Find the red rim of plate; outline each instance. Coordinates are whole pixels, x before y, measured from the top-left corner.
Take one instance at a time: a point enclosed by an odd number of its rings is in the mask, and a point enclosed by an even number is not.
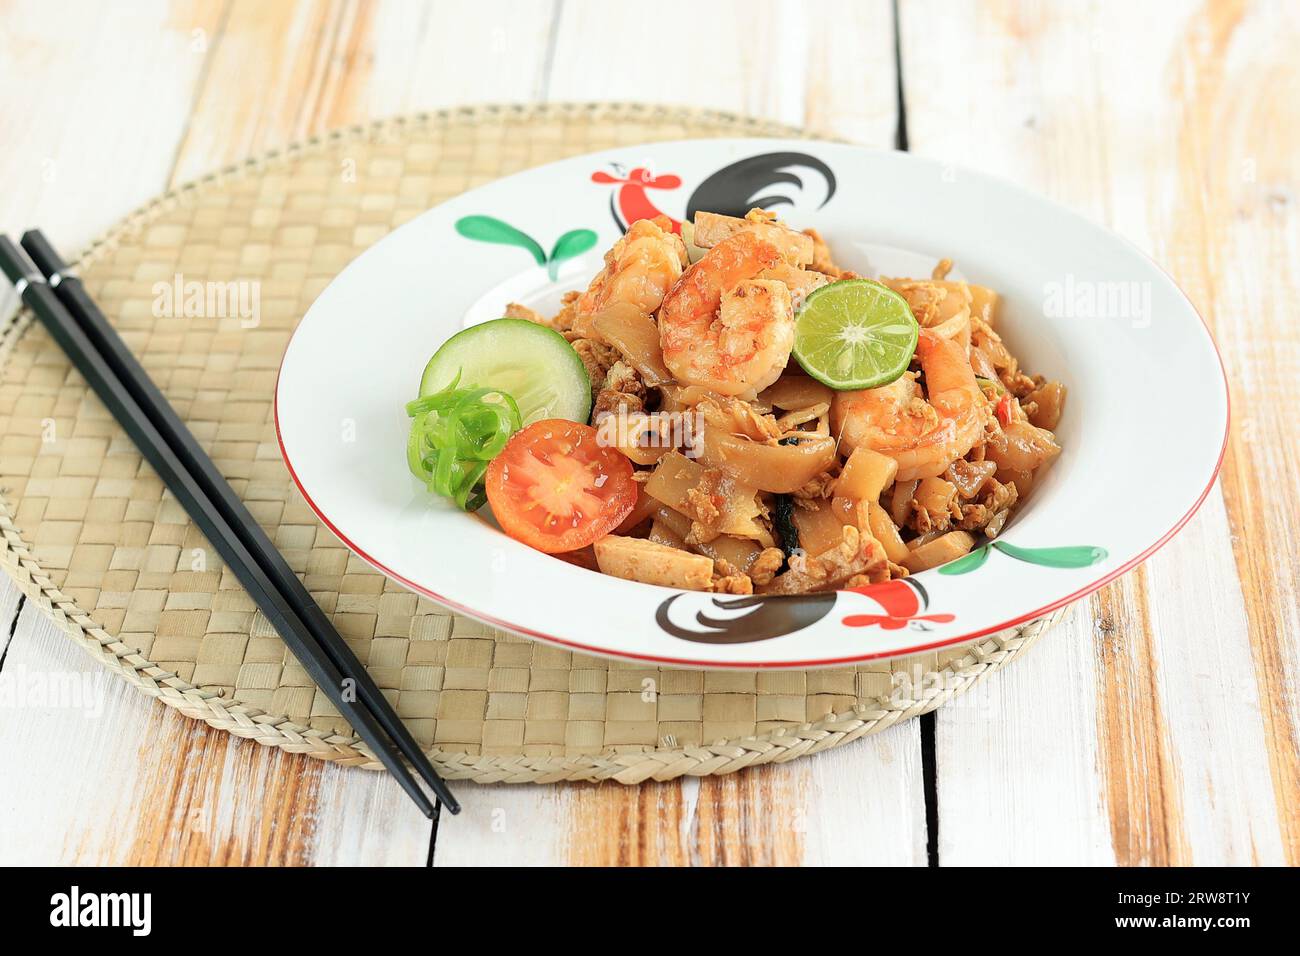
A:
[[[295,485],[313,512],[348,548],[377,570],[410,590],[427,597],[457,612],[511,632],[556,645],[601,656],[694,668],[752,670],[830,667],[900,657],[970,642],[1044,616],[1093,593],[1142,563],[1175,536],[1200,508],[1218,478],[1227,449],[1231,419],[1231,395],[1225,364],[1210,326],[1173,277],[1140,248],[1129,241],[1130,246],[1168,279],[1200,321],[1218,361],[1224,390],[1225,410],[1224,432],[1217,460],[1205,487],[1187,512],[1165,533],[1139,555],[1095,581],[1043,607],[1000,624],[939,641],[893,650],[845,657],[803,661],[773,662],[723,662],[630,653],[589,645],[540,632],[463,605],[400,575],[361,549],[336,526],[315,503],[301,482],[285,448],[281,433],[278,406],[280,374],[284,363],[283,354],[277,375],[273,412],[277,440],[283,460]],[[285,350],[286,356],[297,332],[296,327]]]

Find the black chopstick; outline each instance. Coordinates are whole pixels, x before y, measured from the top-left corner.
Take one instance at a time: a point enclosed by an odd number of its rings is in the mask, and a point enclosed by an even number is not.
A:
[[[434,806],[408,771],[371,709],[345,696],[344,678],[352,679],[359,691],[363,669],[353,656],[354,666],[341,668],[321,648],[300,616],[289,602],[181,460],[54,292],[6,236],[0,236],[0,269],[13,282],[23,302],[30,307],[117,420],[264,613],[315,682],[394,776],[426,817],[433,818]],[[456,802],[443,799],[451,810]]]
[[[318,643],[340,671],[355,677],[357,694],[418,773],[426,781],[453,815],[461,808],[392,706],[268,537],[108,321],[81,282],[40,230],[31,230],[22,235],[21,244],[84,333],[242,541],[285,598],[293,606]]]

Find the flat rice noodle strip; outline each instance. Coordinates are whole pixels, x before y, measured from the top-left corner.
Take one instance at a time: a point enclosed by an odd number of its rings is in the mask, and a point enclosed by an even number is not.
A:
[[[684,386],[671,384],[661,387],[662,402],[661,406],[664,411],[682,411],[694,407],[706,399],[720,400],[720,396],[711,390],[700,386]]]
[[[720,535],[708,542],[695,546],[688,545],[685,540],[691,529],[691,520],[685,515],[664,505],[659,505],[655,513],[651,540],[659,540],[655,534],[662,534],[663,540],[659,543],[669,543],[676,547],[696,551],[716,560],[725,560],[741,571],[746,573],[763,549],[759,543],[753,540],[729,535]]]
[[[770,547],[771,536],[758,520],[763,511],[756,497],[756,489],[673,451],[664,455],[655,471],[645,484],[645,492],[664,504],[698,521],[705,530],[714,534],[723,533],[754,539]],[[691,491],[697,491],[711,503],[718,513],[715,517],[700,514],[690,496]]]
[[[973,284],[967,284],[971,297],[971,314],[981,317],[990,327],[994,325],[999,297],[998,293],[991,289]]]
[[[943,313],[946,318],[958,313],[973,302],[973,293],[972,288],[967,282],[948,279],[933,279],[929,281],[949,292],[943,303]]]
[[[985,460],[977,462],[956,462],[945,472],[944,477],[956,486],[959,494],[964,499],[973,499],[992,476],[996,473],[997,467],[995,462]]]
[[[1035,426],[1027,421],[1016,421],[1009,424],[987,440],[985,448],[986,458],[997,463],[999,474],[1012,472],[1031,473],[1058,455],[1061,449],[1050,432]]]
[[[854,525],[861,534],[873,538],[880,544],[887,558],[897,564],[897,558],[906,553],[907,548],[897,530],[882,507],[876,502],[837,496],[830,500],[830,511],[842,525]],[[873,527],[872,508],[880,516]]]
[[[688,263],[693,264],[703,257],[706,253],[707,249],[696,245],[694,241],[694,233],[695,227],[693,222],[686,221],[681,224],[681,236],[686,247],[688,256]]]
[[[1017,491],[1017,500],[1022,501],[1028,496],[1034,485],[1036,473],[1032,472],[1003,469],[999,469],[995,476],[996,480],[1005,484],[1010,483],[1015,484]]]
[[[964,349],[969,350],[971,341],[971,332],[970,317],[968,312],[963,312],[929,328],[941,338],[954,341]]]
[[[663,360],[659,331],[653,319],[630,303],[620,302],[610,305],[592,318],[592,327],[601,339],[618,350],[630,366],[638,372],[646,385],[655,387],[674,381]]]
[[[914,552],[919,548],[940,537],[948,532],[941,530],[932,530],[916,537],[906,543],[909,552]]]
[[[972,346],[969,351],[971,367],[975,375],[996,382],[1000,382],[998,372],[992,358],[982,345],[980,346]]]
[[[677,534],[674,530],[656,519],[652,524],[648,539],[656,543],[682,550],[691,550],[687,547],[684,536]]]
[[[794,374],[786,372],[774,384],[760,394],[760,401],[772,407],[784,410],[800,410],[832,401],[834,393],[830,388],[806,375]]]
[[[659,502],[641,489],[638,489],[638,497],[633,509],[620,525],[611,532],[617,535],[628,536],[651,518],[661,506]]]
[[[1037,410],[1029,417],[1030,422],[1037,427],[1051,431],[1055,429],[1059,423],[1066,395],[1066,387],[1060,382],[1053,381],[1045,383],[1027,395],[1025,401],[1036,403]]]
[[[953,483],[938,477],[927,477],[919,482],[914,495],[915,500],[920,507],[932,513],[949,512],[957,496],[957,488]]]
[[[903,527],[910,513],[912,499],[919,481],[914,479],[909,481],[895,483],[889,505],[889,515],[896,526]]]
[[[793,431],[798,427],[814,421],[820,422],[829,415],[829,403],[822,403],[817,405],[788,412],[778,418],[776,422],[779,428],[785,432]]]
[[[796,491],[827,470],[834,463],[836,455],[836,441],[828,436],[797,434],[795,444],[768,444],[733,435],[709,424],[706,417],[701,461],[735,476],[738,481],[762,491],[787,494]]]
[[[869,532],[867,502],[853,498],[837,495],[831,499],[830,506],[831,511],[842,525],[851,524],[863,531]]]
[[[1014,358],[995,332],[980,335],[976,344],[990,365],[996,369],[1009,369],[1015,362]],[[983,375],[977,369],[976,375]],[[1001,376],[993,376],[997,378]]]
[[[971,313],[968,299],[964,292],[950,292],[939,305],[937,319],[930,327],[944,338],[950,338],[960,334],[962,327],[965,326],[966,344],[969,344],[970,317]]]
[[[691,519],[680,512],[665,505],[659,504],[654,513],[656,523],[668,528],[675,534],[683,539],[690,533],[691,525]]]
[[[624,415],[611,414],[602,418],[598,426],[600,442],[606,446],[615,448],[635,464],[646,466],[654,464],[669,450],[671,442],[675,440],[671,434],[662,435],[656,415],[634,412]]]
[[[876,502],[866,502],[869,528],[872,535],[883,547],[889,560],[900,565],[910,552],[900,535],[898,526],[894,523],[889,514]]]
[[[729,397],[720,396],[701,402],[697,408],[702,413],[704,429],[711,428],[720,433],[760,441],[772,440],[783,437],[784,433],[772,418],[749,402]]]
[[[572,551],[555,554],[551,556],[581,568],[595,572],[600,573],[600,569],[593,546],[587,547]]]
[[[893,483],[898,467],[894,459],[866,447],[859,447],[851,453],[835,483],[835,494],[842,497],[878,501],[884,489]]]
[[[974,537],[965,531],[950,531],[914,549],[901,562],[896,562],[907,568],[910,572],[915,573],[945,564],[968,553],[974,545]]]
[[[887,575],[885,564],[886,556],[880,544],[871,538],[854,532],[851,539],[846,528],[839,545],[817,556],[807,555],[799,567],[794,566],[758,590],[765,594],[793,594],[832,590],[843,585],[855,576],[863,575],[872,580],[883,580]],[[847,554],[844,547],[855,540],[857,545],[855,553]]]
[[[808,555],[819,555],[839,545],[842,539],[844,523],[837,518],[829,502],[818,502],[818,507],[811,509],[803,507],[795,507],[791,516],[798,532],[800,545]]]
[[[742,572],[747,572],[763,549],[756,541],[729,535],[720,535],[711,541],[699,545],[697,551],[716,560],[725,560]]]
[[[688,459],[679,453],[671,452],[663,457],[653,473],[644,486],[644,491],[648,494],[669,507],[686,514],[691,511],[687,494],[701,483],[705,469],[698,462]]]

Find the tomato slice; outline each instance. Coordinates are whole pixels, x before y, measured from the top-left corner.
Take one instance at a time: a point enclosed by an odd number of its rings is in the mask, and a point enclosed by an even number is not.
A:
[[[599,445],[596,428],[562,419],[545,419],[516,432],[488,467],[485,480],[488,499],[498,523],[508,535],[545,553],[562,553],[586,547],[616,528],[634,508],[638,493],[630,461],[616,449]]]

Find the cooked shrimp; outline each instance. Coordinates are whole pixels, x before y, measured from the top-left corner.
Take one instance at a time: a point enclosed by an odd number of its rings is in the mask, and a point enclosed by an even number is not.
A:
[[[687,263],[686,248],[680,237],[671,232],[671,222],[661,215],[652,220],[640,220],[633,222],[628,231],[605,256],[605,266],[595,277],[587,290],[574,304],[575,326],[581,331],[585,319],[616,302],[629,302],[646,314],[652,314],[659,308],[666,292],[681,275]]]
[[[966,455],[983,435],[988,409],[962,346],[927,329],[921,329],[917,352],[925,377],[929,400],[921,398],[919,385],[909,373],[889,385],[867,390],[837,392],[832,405],[832,429],[848,452],[862,446],[893,458],[899,466],[895,480],[901,482],[941,475],[952,462]]]
[[[796,308],[813,290],[834,280],[835,276],[820,271],[809,265],[817,254],[817,243],[825,251],[825,245],[814,231],[796,232],[778,220],[774,214],[755,207],[743,219],[700,211],[696,214],[694,240],[700,248],[710,248],[731,237],[743,232],[752,233],[759,239],[772,245],[780,252],[783,260],[760,274],[756,278],[781,280],[789,288]]]
[[[749,232],[741,232],[717,244],[685,272],[664,298],[658,321],[664,362],[679,382],[707,387],[723,395],[753,394],[775,382],[785,368],[794,340],[794,317],[790,291],[782,281],[754,278],[782,260],[778,249]]]

